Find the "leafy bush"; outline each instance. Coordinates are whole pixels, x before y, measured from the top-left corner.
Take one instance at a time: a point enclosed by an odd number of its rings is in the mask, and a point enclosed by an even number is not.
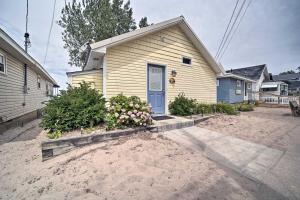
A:
[[[110,98],[109,102],[106,103],[107,110],[106,121],[107,129],[110,130],[116,128],[123,128],[130,127],[145,126],[149,125],[152,123],[152,119],[150,113],[150,107],[143,101],[138,97],[137,96],[133,96],[127,97],[121,94],[120,95],[113,97]]]
[[[253,111],[254,109],[254,105],[250,104],[238,104],[237,107],[238,110],[241,111],[245,112],[249,111]]]
[[[196,114],[209,114],[215,112],[215,107],[214,109],[215,104],[208,104],[202,103],[198,103],[197,105]]]
[[[69,86],[67,90],[61,92],[61,95],[53,97],[47,104],[43,111],[44,113],[42,120],[41,126],[45,129],[50,129],[49,136],[55,138],[60,136],[62,132],[73,130],[82,127],[91,127],[104,121],[105,115],[105,100],[102,95],[98,93],[95,89],[91,89],[87,83],[82,82],[79,87],[74,88]]]
[[[236,115],[237,113],[235,106],[227,103],[217,103],[216,106],[216,112],[219,113],[224,113],[230,115]]]
[[[198,113],[197,112],[197,103],[195,99],[193,99],[185,97],[184,93],[180,93],[175,99],[174,101],[169,103],[169,109],[170,113],[174,115],[185,116],[186,116]]]
[[[180,93],[176,98],[175,96],[175,100],[169,104],[169,109],[170,113],[174,115],[185,116],[196,114],[208,114],[216,112],[219,113],[225,113],[230,115],[234,115],[237,114],[236,108],[232,105],[231,104],[223,103],[211,104],[199,103],[194,99],[188,98],[182,93]]]

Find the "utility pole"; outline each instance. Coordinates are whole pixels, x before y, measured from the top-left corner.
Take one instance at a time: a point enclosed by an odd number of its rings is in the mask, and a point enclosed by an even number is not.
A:
[[[25,39],[25,52],[27,52],[29,47],[30,47],[31,41],[30,43],[29,34],[27,30],[28,28],[28,0],[27,0],[27,4],[26,9],[27,7],[26,14],[26,31],[24,35]]]

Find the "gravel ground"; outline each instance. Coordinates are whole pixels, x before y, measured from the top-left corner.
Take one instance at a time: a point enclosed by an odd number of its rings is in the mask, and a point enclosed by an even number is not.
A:
[[[295,128],[299,128],[300,122],[300,118],[292,117],[290,109],[286,108],[272,108],[256,107],[255,111],[249,112],[243,112],[239,115],[235,116],[223,115],[219,115],[215,117],[201,123],[197,126],[219,132],[225,134],[237,137],[242,139],[261,144],[274,148],[281,150],[286,150],[290,141],[289,132]]]

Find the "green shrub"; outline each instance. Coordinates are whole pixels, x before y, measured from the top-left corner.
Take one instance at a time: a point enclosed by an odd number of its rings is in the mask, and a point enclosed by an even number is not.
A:
[[[254,105],[250,104],[239,104],[237,107],[238,110],[241,111],[245,112],[249,111],[253,111],[254,109]]]
[[[201,113],[205,114],[209,114],[214,112],[214,104],[208,104],[202,103],[198,103],[197,105],[196,114],[203,114]]]
[[[170,113],[174,115],[185,116],[186,116],[198,113],[197,112],[197,103],[195,99],[193,99],[185,97],[184,93],[180,93],[175,99],[174,101],[169,103],[169,109]]]
[[[110,130],[116,128],[123,128],[130,127],[145,126],[149,125],[152,123],[152,119],[150,113],[150,109],[148,105],[138,97],[137,96],[133,96],[127,97],[121,94],[120,95],[113,97],[110,98],[109,102],[106,103],[107,110],[106,121],[107,129]]]
[[[237,113],[235,106],[227,103],[217,103],[216,106],[216,112],[219,113],[224,113],[230,115],[236,115]]]
[[[175,100],[169,104],[169,109],[170,113],[174,115],[185,116],[196,114],[208,114],[216,112],[219,113],[223,113],[231,115],[233,115],[237,114],[237,112],[235,106],[230,104],[225,103],[209,104],[203,103],[199,103],[194,99],[188,98],[182,93],[180,93],[176,98],[175,96]]]
[[[47,104],[43,111],[44,114],[42,120],[41,126],[45,129],[50,129],[50,134],[53,133],[53,137],[59,136],[59,132],[63,132],[73,130],[82,127],[91,127],[104,121],[105,115],[105,100],[102,95],[98,93],[95,89],[91,89],[87,83],[83,82],[79,87],[74,88],[69,86],[66,91],[62,91],[60,95],[52,98]]]

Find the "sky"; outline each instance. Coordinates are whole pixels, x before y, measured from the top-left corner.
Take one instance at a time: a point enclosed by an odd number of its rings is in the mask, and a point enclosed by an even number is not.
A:
[[[269,73],[277,74],[283,71],[297,68],[300,64],[300,0],[252,0],[246,14],[243,19],[226,52],[220,61],[225,69],[231,69],[261,64],[267,64]],[[147,16],[149,23],[156,23],[183,15],[194,31],[212,55],[214,56],[217,51],[236,2],[236,0],[151,0],[131,0],[131,6],[133,9],[133,16],[138,24],[141,17]],[[61,10],[64,4],[65,0],[57,0],[55,9],[54,22],[51,34],[47,57],[45,63],[46,46],[51,22],[54,0],[29,0],[29,16],[28,31],[30,34],[31,46],[28,51],[51,75],[58,83],[62,89],[66,88],[67,77],[65,72],[81,70],[77,67],[71,67],[68,63],[68,53],[64,46],[61,33],[63,29],[56,23],[60,18],[61,14]],[[1,0],[0,14],[0,27],[6,32],[19,44],[24,47],[24,43],[26,4],[26,0]]]

